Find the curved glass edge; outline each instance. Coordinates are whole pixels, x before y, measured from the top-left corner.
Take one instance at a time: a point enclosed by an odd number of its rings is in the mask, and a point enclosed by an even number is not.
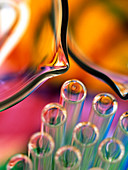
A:
[[[65,73],[69,68],[69,62],[67,50],[66,36],[67,32],[68,16],[68,4],[67,0],[61,0],[62,8],[62,14],[61,31],[61,45],[66,58],[67,62],[66,66],[61,68],[62,69],[54,69],[50,71],[37,75],[34,79],[23,88],[17,92],[17,93],[12,96],[1,102],[0,103],[0,112],[9,108],[13,106],[21,101],[31,94],[34,91],[42,84],[48,79],[61,74]]]
[[[72,52],[71,48],[70,47],[68,43],[68,50],[69,54],[76,63],[84,70],[90,74],[102,80],[110,86],[120,98],[124,100],[128,100],[128,93],[124,94],[126,95],[122,94],[122,93],[119,88],[114,82],[113,80],[103,73],[99,71],[98,71],[95,69],[91,67],[87,64],[86,64],[80,60],[78,56]]]

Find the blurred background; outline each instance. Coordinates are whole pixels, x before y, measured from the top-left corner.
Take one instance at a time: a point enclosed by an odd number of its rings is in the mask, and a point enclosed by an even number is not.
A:
[[[5,169],[5,165],[8,158],[16,153],[27,153],[27,144],[31,135],[35,132],[40,131],[41,119],[41,111],[46,104],[53,102],[59,102],[60,88],[65,81],[71,79],[77,79],[83,82],[87,89],[87,95],[82,114],[82,121],[87,121],[91,107],[92,101],[95,95],[99,93],[105,93],[105,92],[113,94],[116,98],[118,102],[118,109],[110,130],[109,135],[112,134],[117,124],[118,119],[122,113],[128,110],[128,101],[124,101],[118,97],[114,91],[105,83],[82,70],[69,55],[70,66],[69,70],[65,74],[52,78],[47,81],[21,102],[10,108],[0,113],[0,169]],[[82,13],[76,21],[78,21],[74,25],[73,34],[85,54],[95,61],[103,67],[107,68],[111,67],[110,70],[122,71],[124,75],[127,74],[127,60],[121,60],[120,54],[123,50],[123,54],[127,56],[126,59],[128,58],[128,37],[127,32],[121,24],[128,24],[128,23],[124,22],[125,16],[117,12],[122,11],[127,14],[127,10],[128,2],[124,1],[113,1],[113,5],[122,10],[117,10],[115,14],[109,10],[106,10],[106,5],[111,5],[111,1],[104,1],[107,3],[101,3],[100,0],[91,1],[90,3],[86,0],[87,5],[82,8],[84,8]],[[25,30],[20,38],[20,41],[14,46],[12,51],[9,53],[5,63],[0,68],[0,75],[11,70],[11,74],[17,73],[21,73],[29,66],[31,62],[38,64],[41,60],[39,54],[38,62],[35,56],[35,50],[40,54],[51,53],[52,46],[48,47],[52,40],[50,38],[52,35],[48,26],[47,28],[47,21],[42,31],[40,42],[35,48],[33,40],[34,35],[37,30],[36,26],[37,26],[40,16],[49,8],[48,6],[50,1],[44,1],[38,0],[38,2],[33,0],[23,0],[23,2],[29,6],[30,14],[30,19]],[[76,17],[75,9],[78,9],[78,1],[69,0],[69,30],[75,20],[71,20],[73,16]],[[3,38],[4,30],[0,24],[0,44],[2,48],[6,39]],[[118,16],[122,16],[122,22],[118,22]],[[79,4],[83,4],[83,0],[79,0]],[[12,24],[14,17],[13,15],[12,23],[10,18],[10,24]],[[21,3],[21,0],[17,0],[17,3]],[[11,34],[11,30],[8,35],[9,37]],[[9,14],[6,19],[9,20]],[[111,10],[115,10],[114,6]],[[8,29],[10,29],[10,25],[8,25]],[[2,16],[0,12],[0,19]]]

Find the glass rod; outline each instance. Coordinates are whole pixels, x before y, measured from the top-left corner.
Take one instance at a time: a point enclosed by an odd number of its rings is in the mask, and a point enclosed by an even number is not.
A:
[[[45,132],[49,133],[53,138],[55,143],[55,151],[62,145],[64,138],[66,122],[67,118],[67,114],[66,110],[61,104],[57,103],[51,103],[47,105],[43,108],[41,118],[41,131],[42,133]]]
[[[55,155],[55,170],[79,170],[80,168],[80,166],[82,158],[81,153],[76,147],[67,145],[65,146],[64,146],[58,149]]]
[[[88,168],[90,168],[94,162],[95,156],[95,151],[96,153],[95,146],[96,142],[98,141],[99,135],[99,131],[97,127],[93,124],[90,122],[81,122],[79,123],[78,123],[75,127],[73,131],[72,144],[72,145],[76,147],[81,151],[82,157],[82,162],[80,168],[82,170],[88,170]]]
[[[114,117],[117,110],[118,105],[116,99],[111,94],[107,93],[103,93],[96,95],[93,100],[92,105],[91,111],[89,117],[89,121],[96,125],[98,127],[100,135],[99,138],[99,142],[98,140],[99,144],[107,135],[111,125]]]
[[[98,152],[94,162],[94,167],[100,167],[106,170],[121,170],[120,163],[124,155],[125,151],[125,149],[123,143],[119,140],[115,138],[107,138],[103,140],[100,144],[98,148]]]
[[[29,158],[31,158],[33,165],[33,170],[47,170],[47,169],[51,170],[52,166],[52,155],[54,150],[55,144],[53,139],[49,134],[45,133],[42,133],[38,132],[32,135],[28,144],[28,154]]]
[[[72,79],[67,81],[62,85],[60,95],[60,102],[67,111],[67,118],[66,131],[65,135],[66,134],[65,138],[64,145],[70,145],[71,143],[73,129],[78,122],[79,122],[82,112],[83,107],[87,93],[86,87],[85,87],[83,83],[78,80],[74,79]]]
[[[17,154],[13,156],[9,159],[9,160],[7,164],[7,170],[32,170],[32,163],[30,159],[25,155],[21,154]]]
[[[120,140],[121,140],[125,147],[125,154],[121,162],[120,167],[122,167],[122,169],[128,169],[128,111],[126,112],[125,112],[121,115],[119,119],[118,124],[115,131],[113,135],[113,137],[118,138]]]

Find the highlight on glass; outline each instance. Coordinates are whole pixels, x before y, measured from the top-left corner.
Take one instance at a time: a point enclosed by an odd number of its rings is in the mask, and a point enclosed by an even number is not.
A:
[[[21,154],[17,154],[13,156],[9,159],[9,160],[7,164],[7,170],[33,170],[33,166],[31,160],[25,155]]]
[[[118,124],[114,133],[113,136],[114,137],[120,140],[124,144],[125,148],[125,153],[123,159],[122,159],[120,167],[123,169],[127,169],[128,167],[128,111],[126,112],[125,112],[121,115],[119,119]]]
[[[80,166],[82,158],[81,153],[76,147],[67,145],[65,146],[64,146],[58,149],[55,155],[55,170],[70,170],[68,169],[73,170],[79,170],[80,168]]]
[[[28,144],[28,155],[31,160],[32,160],[33,166],[33,170],[37,170],[48,169],[50,170],[52,167],[52,156],[55,146],[55,144],[53,138],[48,134],[46,133],[42,133],[38,132],[32,135]]]
[[[61,88],[60,97],[60,102],[67,111],[67,120],[66,129],[65,144],[71,144],[71,138],[74,126],[79,122],[82,112],[83,107],[87,93],[87,91],[85,85],[80,81],[76,79],[72,79],[65,82],[64,83]]]
[[[67,71],[69,67],[69,63],[68,58],[66,42],[66,35],[68,16],[68,7],[67,0],[49,0],[45,1],[39,0],[37,2],[33,0],[0,0],[0,14],[1,19],[0,26],[0,100],[0,112],[14,105],[19,102],[25,98],[35,90],[43,83],[50,78],[57,76]]]
[[[84,170],[90,168],[94,162],[96,150],[95,148],[95,144],[96,144],[99,138],[99,131],[97,127],[93,124],[90,122],[82,122],[78,123],[75,127],[73,131],[72,141],[72,145],[76,147],[81,151],[82,157],[82,162],[80,168],[82,170]]]
[[[50,134],[53,138],[55,143],[55,151],[60,147],[63,142],[65,131],[66,122],[67,118],[67,114],[66,110],[63,106],[58,103],[52,103],[48,104],[43,108],[41,116],[41,131],[42,133],[46,132]]]
[[[100,167],[104,169],[111,170],[121,170],[120,163],[123,157],[125,152],[125,148],[122,142],[119,140],[115,138],[107,138],[103,140],[100,144],[98,148],[98,152],[93,166],[96,167]]]
[[[118,107],[118,104],[114,96],[108,93],[103,93],[96,95],[93,100],[92,105],[92,106],[89,117],[89,121],[96,125],[98,127],[100,135],[99,140],[100,141],[107,136],[109,130],[111,125],[116,112]]]

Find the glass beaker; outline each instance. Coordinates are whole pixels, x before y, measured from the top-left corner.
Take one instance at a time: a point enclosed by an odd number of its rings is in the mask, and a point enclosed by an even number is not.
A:
[[[98,0],[79,0],[81,1],[73,0],[69,0],[69,16],[68,35],[67,39],[68,49],[70,55],[76,63],[86,71],[92,75],[99,78],[105,82],[123,99],[128,99],[128,52],[127,48],[128,44],[128,9],[127,11],[128,2],[124,0],[123,1],[109,0],[104,1]]]
[[[44,1],[38,0],[38,3],[33,0],[0,0],[0,16],[1,20],[0,25],[0,111],[4,110],[10,107],[24,99],[26,97],[40,85],[50,78],[58,75],[63,73],[68,70],[68,60],[66,44],[66,34],[68,14],[68,10],[67,1],[63,0],[50,0]]]

